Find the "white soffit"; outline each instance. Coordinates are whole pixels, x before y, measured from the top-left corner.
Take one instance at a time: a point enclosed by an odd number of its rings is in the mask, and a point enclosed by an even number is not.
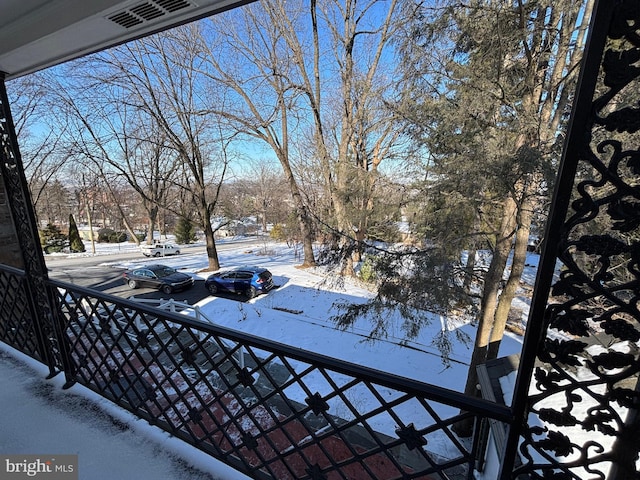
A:
[[[250,0],[16,0],[0,0],[0,72],[4,73],[6,79],[14,78],[135,39],[251,2]]]

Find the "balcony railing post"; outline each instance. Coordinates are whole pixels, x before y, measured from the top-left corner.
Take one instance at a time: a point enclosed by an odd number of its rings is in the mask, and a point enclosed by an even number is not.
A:
[[[510,426],[500,479],[510,479],[513,470],[523,426],[528,422],[527,398],[540,343],[545,338],[548,322],[544,313],[546,309],[553,276],[556,266],[562,226],[566,217],[579,159],[584,133],[590,130],[589,120],[595,87],[611,15],[609,3],[597,1],[593,13],[579,80],[557,180],[550,214],[546,229],[530,312],[513,399],[514,416],[517,420]]]
[[[592,360],[586,348],[599,328],[610,335],[612,343],[634,342],[640,317],[634,296],[624,293],[637,291],[639,282],[636,273],[637,225],[640,220],[637,186],[639,175],[633,159],[638,158],[637,127],[640,121],[638,102],[638,29],[640,14],[636,0],[595,1],[584,56],[545,237],[512,404],[515,422],[510,426],[500,476],[503,480],[522,477],[556,475],[565,478],[581,478],[585,471],[592,478],[633,478],[615,473],[624,462],[627,473],[637,477],[633,463],[638,459],[638,442],[629,440],[630,435],[637,435],[637,399],[626,401],[627,389],[614,384],[608,377],[615,374],[619,383],[637,376],[637,354],[631,353],[615,365],[610,359],[620,354],[604,348],[597,361]],[[567,332],[567,339],[558,341],[549,338],[548,331]],[[583,419],[580,412],[584,410],[597,412],[596,418]],[[620,271],[627,267],[627,277],[608,268],[610,264]],[[585,257],[602,268],[591,270]],[[519,452],[523,453],[521,466],[514,465]],[[580,461],[570,461],[568,452],[574,457]],[[535,373],[536,388],[531,388]]]
[[[55,294],[47,286],[47,270],[40,244],[34,210],[31,201],[10,109],[4,77],[0,73],[0,169],[6,200],[12,223],[6,222],[2,225],[3,240],[8,244],[3,247],[9,254],[3,253],[2,259],[3,263],[23,269],[26,275],[27,287],[33,324],[35,329],[42,359],[49,367],[50,375],[54,375],[59,368],[64,369],[68,384],[71,380],[71,363],[68,356],[68,347],[62,334],[63,328],[60,324]],[[12,254],[13,250],[18,250],[20,254]]]

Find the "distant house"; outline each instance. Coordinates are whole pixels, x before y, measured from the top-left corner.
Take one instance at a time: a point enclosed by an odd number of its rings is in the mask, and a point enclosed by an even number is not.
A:
[[[256,235],[258,231],[258,225],[251,219],[245,219],[240,221],[229,221],[217,229],[216,232],[219,237],[228,237],[252,235]]]
[[[81,239],[87,241],[91,241],[91,232],[89,228],[87,227],[79,227],[78,230]],[[93,239],[97,241],[98,237],[98,229],[93,228]]]

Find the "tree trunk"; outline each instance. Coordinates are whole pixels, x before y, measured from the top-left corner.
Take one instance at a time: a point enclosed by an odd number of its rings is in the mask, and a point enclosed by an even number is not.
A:
[[[87,199],[85,197],[85,207],[87,211],[87,222],[89,230],[89,236],[91,244],[92,251],[92,255],[96,253],[95,243],[95,239],[93,230],[92,219],[91,208],[89,203]]]
[[[311,220],[306,205],[302,205],[296,209],[303,238],[303,262],[302,267],[311,267],[316,266],[316,263],[313,248],[313,235],[311,225]]]
[[[303,244],[303,268],[316,266],[316,262],[313,247],[313,231],[311,219],[294,175],[289,162],[287,158],[280,158],[283,154],[281,151],[278,156],[286,177],[294,201],[296,216],[302,236]]]
[[[118,206],[118,207],[121,212],[123,225],[129,234],[131,240],[137,245],[141,244],[138,238],[123,212],[122,213],[122,209]]]
[[[205,219],[203,229],[205,234],[206,244],[206,249],[208,260],[208,271],[216,271],[220,269],[219,258],[218,260],[217,249],[215,242],[213,229],[210,220]]]
[[[194,201],[198,206],[198,215],[205,237],[206,249],[208,261],[208,271],[216,271],[220,269],[220,265],[214,235],[214,230],[211,221],[211,209],[207,201],[204,187],[201,187],[198,195],[195,196]]]
[[[149,245],[153,244],[154,240],[154,232],[157,221],[158,207],[153,205],[148,211],[148,219],[149,231],[147,235],[146,244]]]
[[[468,256],[467,261],[465,267],[465,273],[463,285],[463,288],[466,293],[469,294],[471,290],[472,280],[473,282],[476,259],[477,252],[476,248],[473,248],[468,251]]]
[[[503,204],[502,220],[491,262],[484,280],[484,285],[481,303],[481,311],[475,343],[464,392],[466,395],[474,397],[478,395],[477,381],[477,366],[486,362],[489,343],[494,321],[494,317],[498,303],[497,299],[501,286],[503,275],[511,248],[516,221],[516,213],[517,207],[515,202],[511,197],[507,197]],[[454,424],[453,429],[460,437],[467,437],[472,435],[474,418],[472,417]]]
[[[505,286],[500,295],[489,342],[487,360],[495,359],[498,356],[500,344],[504,334],[509,312],[523,273],[525,264],[531,223],[533,215],[533,207],[535,203],[535,197],[531,194],[534,192],[528,191],[527,196],[523,202],[518,213],[518,225],[516,234],[514,250],[510,274]],[[531,190],[534,182],[526,189]]]

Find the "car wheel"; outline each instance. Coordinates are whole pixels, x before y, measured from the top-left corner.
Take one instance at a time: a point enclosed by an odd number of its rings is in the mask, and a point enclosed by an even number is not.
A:
[[[249,288],[246,293],[248,298],[251,299],[255,297],[257,293],[256,289],[253,287],[249,287]]]
[[[216,284],[215,283],[211,283],[209,284],[208,284],[207,288],[210,293],[214,295],[218,292],[218,288]]]
[[[154,257],[160,257],[161,253],[160,255],[160,252],[156,252],[154,255]]]
[[[178,251],[177,249],[175,252],[175,255],[179,255],[180,253],[179,249]]]
[[[136,281],[132,279],[131,279],[129,280],[128,281],[128,285],[130,289],[134,289],[137,288],[138,285]]]
[[[166,294],[171,294],[173,290],[171,286],[169,285],[163,285],[162,288],[162,292]]]

